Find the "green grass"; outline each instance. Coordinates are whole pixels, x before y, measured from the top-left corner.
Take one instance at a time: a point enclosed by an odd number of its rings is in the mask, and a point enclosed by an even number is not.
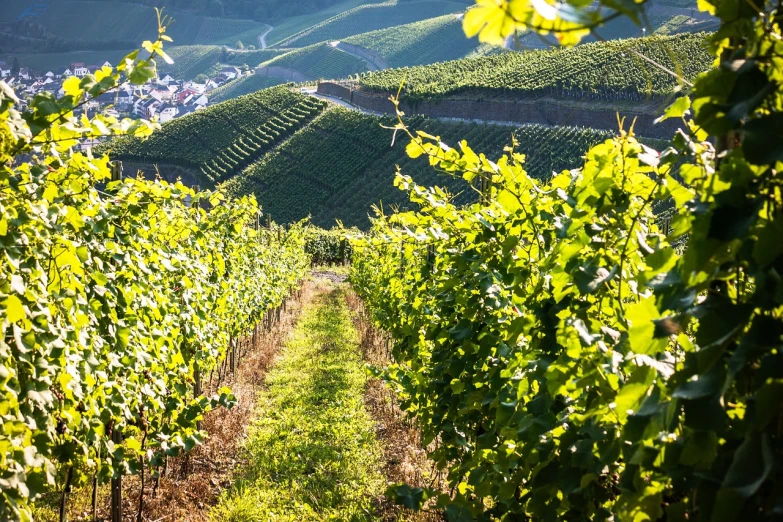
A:
[[[373,499],[383,492],[384,480],[381,470],[381,450],[374,433],[373,421],[364,406],[363,395],[367,377],[358,347],[357,338],[341,287],[319,296],[316,303],[306,308],[300,321],[288,341],[276,365],[269,373],[257,407],[257,415],[244,448],[244,462],[239,471],[239,478],[212,513],[214,520],[236,522],[268,520],[293,521],[373,521]]]

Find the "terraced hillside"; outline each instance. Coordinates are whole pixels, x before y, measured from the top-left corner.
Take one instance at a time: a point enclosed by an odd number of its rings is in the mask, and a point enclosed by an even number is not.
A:
[[[322,42],[338,40],[375,30],[401,25],[449,14],[453,14],[463,12],[467,6],[465,2],[441,0],[420,0],[412,1],[390,0],[384,3],[363,5],[347,11],[304,30],[280,42],[279,46],[300,47]]]
[[[237,98],[184,117],[171,121],[147,140],[123,139],[110,143],[108,147],[117,159],[145,164],[154,164],[158,163],[186,168],[195,173],[205,185],[210,185],[228,178],[235,174],[308,123],[324,109],[325,104],[319,100],[291,91],[287,86],[280,86]]]
[[[284,49],[259,49],[255,50],[237,51],[236,50],[229,52],[228,55],[224,61],[226,64],[238,66],[243,65],[247,65],[252,68],[257,66],[262,63],[272,59],[283,54],[285,54],[290,50]]]
[[[254,93],[261,90],[285,83],[284,81],[278,78],[266,76],[259,74],[252,74],[254,75],[245,76],[230,82],[216,89],[210,93],[210,101],[213,103],[218,103],[241,96]]]
[[[265,62],[262,66],[278,67],[299,72],[305,77],[312,80],[321,79],[337,79],[346,77],[369,70],[367,63],[357,57],[342,51],[327,43],[320,43],[289,52]]]
[[[674,72],[687,79],[692,79],[710,65],[711,59],[703,47],[703,34],[684,34],[673,36],[659,36],[586,44],[568,49],[558,49],[464,59],[433,65],[380,71],[362,76],[359,85],[363,90],[387,94],[396,91],[405,78],[404,94],[407,100],[433,99],[469,93],[534,96],[551,95],[563,98],[591,98],[601,100],[641,100],[649,96],[669,95],[677,86],[679,81],[670,73]]]
[[[460,17],[451,14],[417,22],[369,32],[348,38],[344,42],[368,49],[383,56],[391,67],[398,67],[428,64],[466,57],[477,50],[480,45],[476,39],[467,39],[462,28],[462,22]]]
[[[338,218],[349,226],[368,226],[367,216],[373,204],[406,206],[405,194],[393,186],[396,164],[419,183],[446,186],[463,201],[471,200],[475,194],[464,181],[439,174],[430,168],[426,159],[409,160],[404,151],[407,140],[398,138],[392,146],[392,132],[381,127],[393,124],[393,120],[365,115],[342,108],[332,108],[275,150],[228,182],[227,189],[236,194],[254,193],[264,209],[281,222],[293,221],[312,215],[314,223],[321,226],[331,226]],[[501,155],[504,146],[510,145],[512,134],[519,140],[519,151],[528,154],[528,172],[533,176],[543,178],[558,170],[576,168],[582,155],[590,146],[606,139],[612,133],[585,129],[532,126],[513,127],[442,121],[418,117],[409,119],[410,126],[442,137],[444,141],[456,146],[459,139],[466,139],[475,152],[484,152],[491,158]]]

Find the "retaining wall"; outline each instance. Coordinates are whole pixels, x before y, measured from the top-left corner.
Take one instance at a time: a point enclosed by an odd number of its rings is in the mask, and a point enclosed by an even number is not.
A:
[[[681,127],[679,120],[668,120],[658,124],[653,123],[657,115],[629,110],[607,109],[596,103],[595,109],[570,106],[556,100],[541,100],[519,99],[509,97],[504,99],[446,99],[431,101],[422,101],[412,105],[403,101],[399,105],[406,114],[419,114],[431,117],[442,117],[463,119],[511,122],[523,124],[530,123],[549,125],[586,127],[614,131],[618,131],[618,120],[617,113],[626,118],[625,129],[636,118],[634,129],[637,135],[655,138],[671,138],[677,128]],[[394,107],[387,97],[354,89],[349,86],[332,82],[321,82],[318,86],[318,93],[339,98],[365,110],[394,114]]]

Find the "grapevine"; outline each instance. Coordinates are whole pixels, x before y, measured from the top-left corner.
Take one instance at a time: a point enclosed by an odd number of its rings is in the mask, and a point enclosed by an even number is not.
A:
[[[166,457],[188,451],[204,439],[197,422],[212,408],[232,405],[232,394],[225,388],[208,397],[200,393],[200,378],[222,361],[231,340],[252,329],[267,311],[282,304],[309,268],[302,226],[268,231],[259,228],[259,209],[252,197],[228,201],[221,193],[196,192],[180,184],[131,178],[113,181],[111,160],[72,149],[79,137],[148,133],[151,125],[98,115],[87,125],[76,124],[72,109],[123,82],[142,83],[155,74],[155,57],[165,57],[161,40],[144,44],[153,57],[141,60],[134,52],[115,70],[103,69],[98,76],[67,81],[65,97],[38,96],[29,113],[19,114],[12,91],[0,89],[0,124],[14,140],[3,140],[4,161],[0,168],[0,298],[3,334],[0,346],[0,519],[30,520],[30,503],[54,484],[56,469],[66,469],[70,486],[135,473],[156,473]]]

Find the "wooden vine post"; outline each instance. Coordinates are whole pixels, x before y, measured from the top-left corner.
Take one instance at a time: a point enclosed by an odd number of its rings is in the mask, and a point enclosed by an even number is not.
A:
[[[122,522],[122,476],[119,469],[119,462],[115,461],[115,471],[116,479],[113,475],[111,482],[111,522]],[[115,425],[112,430],[112,441],[116,446],[122,444],[122,437],[119,428]]]
[[[123,165],[122,161],[115,161],[111,163],[111,181],[118,181],[122,180],[123,174]]]

